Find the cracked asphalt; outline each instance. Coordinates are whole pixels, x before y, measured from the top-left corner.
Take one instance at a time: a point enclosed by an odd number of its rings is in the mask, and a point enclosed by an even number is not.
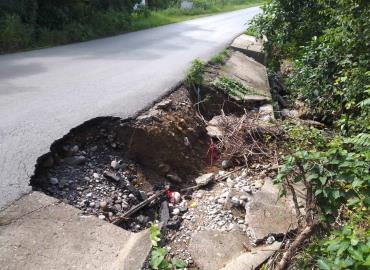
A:
[[[211,16],[92,41],[27,52],[4,55],[0,55],[0,209],[30,191],[29,180],[33,173],[35,164],[38,157],[48,152],[51,144],[68,133],[71,129],[97,117],[114,116],[125,118],[133,115],[170,90],[182,79],[192,60],[198,58],[206,60],[228,45],[235,37],[246,29],[248,21],[261,10],[257,7]]]

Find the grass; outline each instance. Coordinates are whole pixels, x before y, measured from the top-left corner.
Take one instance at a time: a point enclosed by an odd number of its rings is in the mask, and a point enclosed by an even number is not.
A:
[[[22,23],[19,16],[8,15],[0,28],[0,54],[14,52],[44,48],[71,43],[91,40],[150,28],[175,23],[219,13],[224,12],[233,11],[263,4],[264,0],[244,0],[244,4],[229,4],[212,6],[206,9],[196,8],[189,10],[184,10],[177,8],[169,8],[162,10],[148,12],[146,15],[137,13],[132,14],[129,20],[127,14],[117,11],[110,11],[103,13],[97,13],[92,20],[88,20],[83,23],[72,22],[60,30],[51,30],[43,28],[32,28],[28,25]]]
[[[148,17],[138,16],[134,16],[132,22],[130,31],[135,31],[169,24],[176,23],[209,15],[238,10],[246,8],[260,5],[264,3],[264,1],[258,0],[249,0],[247,3],[235,5],[236,4],[227,4],[223,6],[216,6],[206,10],[202,9],[183,10],[176,8],[170,8],[163,10],[156,11],[152,11]]]

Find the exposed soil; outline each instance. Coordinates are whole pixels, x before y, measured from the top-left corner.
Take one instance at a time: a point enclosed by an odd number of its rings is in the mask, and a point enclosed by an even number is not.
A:
[[[168,201],[170,214],[163,232],[163,241],[170,254],[186,260],[192,270],[195,265],[188,250],[192,232],[207,229],[216,229],[222,231],[238,230],[249,236],[248,225],[245,221],[245,211],[251,194],[257,192],[266,179],[275,175],[269,153],[260,154],[257,158],[221,160],[219,149],[212,149],[213,142],[207,134],[206,126],[208,121],[223,111],[227,115],[234,115],[238,120],[243,114],[255,118],[258,108],[233,101],[224,94],[211,88],[204,88],[200,97],[194,94],[194,90],[181,86],[167,97],[134,119],[122,120],[115,118],[98,119],[73,130],[63,138],[52,145],[51,152],[40,158],[34,175],[31,180],[31,184],[35,190],[40,190],[82,210],[83,215],[94,215],[109,222],[113,222],[124,215],[127,211],[157,192],[166,188],[170,191],[124,220],[119,226],[134,232],[150,227],[152,223],[162,218],[160,214],[161,202]],[[183,190],[195,185],[195,179],[200,175],[213,172],[217,180],[201,189]],[[223,177],[228,171],[244,165],[239,171]],[[179,192],[181,198],[174,200],[175,194],[170,192]],[[199,98],[206,100],[199,104]],[[212,157],[212,150],[217,151]]]

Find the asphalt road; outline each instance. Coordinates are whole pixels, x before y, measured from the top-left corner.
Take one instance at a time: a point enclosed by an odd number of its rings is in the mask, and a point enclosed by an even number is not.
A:
[[[237,35],[245,30],[247,21],[259,12],[259,7],[196,19],[184,22],[121,35],[109,38],[46,49],[0,56],[0,209],[30,190],[29,179],[33,173],[35,164],[38,157],[48,152],[51,144],[77,126],[88,120],[101,116],[118,116],[124,118],[134,114],[162,95],[182,79],[192,60],[198,57],[206,60],[223,48]]]

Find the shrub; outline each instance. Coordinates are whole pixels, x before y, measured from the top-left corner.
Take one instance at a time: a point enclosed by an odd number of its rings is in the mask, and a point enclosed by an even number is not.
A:
[[[201,86],[203,83],[203,76],[205,72],[205,65],[203,61],[199,59],[195,59],[192,63],[192,65],[188,71],[187,73],[186,80],[186,84],[189,86],[195,87],[196,86]]]
[[[20,17],[17,15],[6,15],[1,19],[0,26],[0,49],[5,50],[14,50],[28,46],[30,44],[32,36],[32,29],[29,25],[22,24]]]

